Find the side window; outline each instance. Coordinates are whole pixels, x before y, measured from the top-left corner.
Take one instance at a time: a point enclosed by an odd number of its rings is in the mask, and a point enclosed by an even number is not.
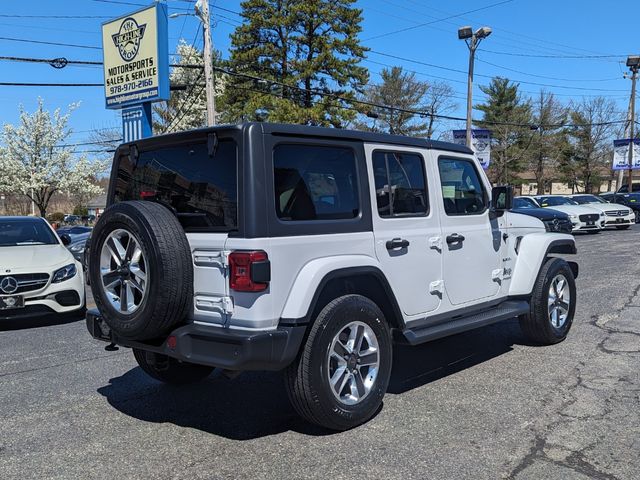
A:
[[[487,207],[487,196],[482,182],[472,161],[464,159],[441,158],[439,161],[439,168],[445,212],[449,215],[470,215],[482,213]]]
[[[373,164],[378,212],[381,217],[386,218],[391,217],[425,215],[428,211],[428,200],[423,157],[415,153],[399,152],[375,151],[373,155]]]
[[[275,205],[278,218],[287,221],[351,219],[357,217],[360,211],[359,202],[355,152],[348,147],[317,146],[294,144],[282,144],[275,147],[273,156],[274,168]]]

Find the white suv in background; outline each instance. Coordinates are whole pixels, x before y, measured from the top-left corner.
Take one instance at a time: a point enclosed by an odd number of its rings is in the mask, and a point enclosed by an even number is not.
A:
[[[542,208],[551,208],[568,214],[573,226],[572,232],[582,232],[597,233],[605,227],[605,215],[601,210],[594,208],[590,205],[581,205],[567,196],[557,195],[543,195],[541,196],[534,196],[533,198]]]
[[[72,255],[52,228],[44,219],[37,217],[0,217],[0,320],[28,317],[49,314],[64,314],[74,312],[81,314],[85,306],[85,295],[82,265]],[[63,236],[67,242],[71,240]]]
[[[593,208],[605,214],[605,220],[604,227],[614,227],[619,230],[628,229],[631,225],[635,223],[635,213],[631,208],[615,203],[609,203],[597,196],[590,194],[576,194],[569,197],[579,204]]]

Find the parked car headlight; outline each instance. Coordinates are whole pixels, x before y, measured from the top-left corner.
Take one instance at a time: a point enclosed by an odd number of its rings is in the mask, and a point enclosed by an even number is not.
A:
[[[569,218],[572,220],[578,220],[578,215],[573,214],[569,214]]]
[[[69,264],[55,271],[52,279],[52,283],[59,283],[68,280],[76,275],[77,271],[75,264]]]
[[[82,253],[85,249],[86,241],[81,241],[83,242],[78,242],[71,245],[69,248],[70,251],[76,253]]]

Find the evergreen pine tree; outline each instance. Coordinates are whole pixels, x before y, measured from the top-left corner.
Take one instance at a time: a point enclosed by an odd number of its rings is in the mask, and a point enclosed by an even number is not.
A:
[[[532,140],[533,131],[530,126],[532,122],[531,106],[529,100],[523,100],[518,91],[518,85],[510,82],[507,78],[495,77],[488,86],[480,86],[481,91],[488,96],[484,104],[477,105],[474,107],[484,113],[481,121],[475,122],[478,126],[492,131],[491,165],[488,172],[490,179],[497,184],[518,183],[517,173],[522,172],[526,167],[526,154]]]
[[[242,14],[245,21],[232,35],[231,55],[228,68],[237,75],[229,75],[223,102],[227,113],[224,120],[234,122],[242,119],[341,127],[357,114],[350,102],[368,81],[368,71],[358,64],[364,58],[365,48],[361,46],[358,37],[361,30],[362,11],[353,7],[357,0],[310,0],[303,2],[292,0],[245,0],[242,4]]]
[[[361,124],[357,124],[358,128],[368,130],[400,135],[421,137],[426,135],[428,130],[427,122],[421,118],[416,118],[415,114],[406,112],[406,110],[419,111],[425,109],[425,95],[430,87],[428,83],[417,79],[415,74],[403,71],[402,67],[393,67],[389,69],[383,69],[381,73],[382,83],[369,86],[364,97],[365,102],[397,108],[381,108],[369,107],[370,112],[375,114],[376,118],[374,121],[367,121]]]

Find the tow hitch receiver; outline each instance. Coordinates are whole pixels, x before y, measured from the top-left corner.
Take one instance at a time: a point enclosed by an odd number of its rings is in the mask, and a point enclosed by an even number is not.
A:
[[[96,339],[102,340],[107,342],[112,343],[112,336],[110,328],[97,312],[91,310],[86,313],[86,322],[87,328],[92,337]]]

